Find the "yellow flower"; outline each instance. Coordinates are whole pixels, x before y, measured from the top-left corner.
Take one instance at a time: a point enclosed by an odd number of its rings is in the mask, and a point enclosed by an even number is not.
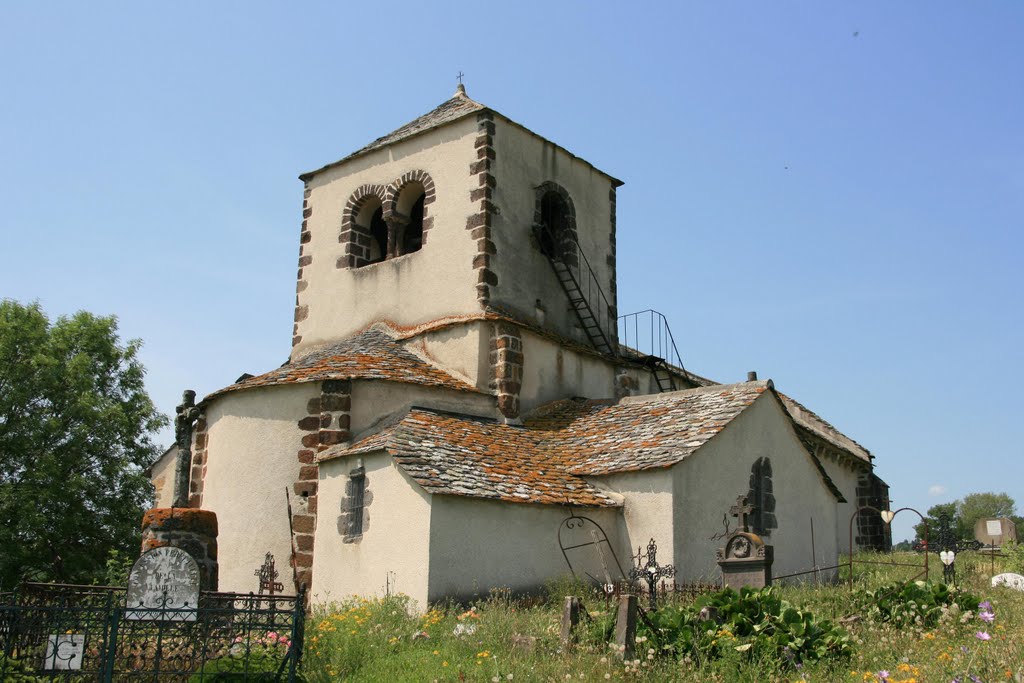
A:
[[[929,640],[934,640],[936,637],[934,633],[930,632],[923,634],[923,638]]]
[[[446,661],[443,661],[442,666],[444,667],[448,667],[449,665],[450,664]]]
[[[897,666],[897,671],[904,672],[910,672],[911,668],[909,664],[905,663],[902,663]]]

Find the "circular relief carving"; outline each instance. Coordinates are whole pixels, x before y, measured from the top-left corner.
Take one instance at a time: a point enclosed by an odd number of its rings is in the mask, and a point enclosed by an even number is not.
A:
[[[745,558],[750,556],[751,552],[751,544],[750,540],[742,536],[737,536],[729,543],[729,557]]]

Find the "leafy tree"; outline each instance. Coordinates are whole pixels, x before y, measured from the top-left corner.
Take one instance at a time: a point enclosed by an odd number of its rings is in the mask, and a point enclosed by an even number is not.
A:
[[[1015,502],[1008,494],[1004,493],[973,493],[966,496],[958,503],[958,513],[964,527],[973,534],[975,523],[980,519],[988,517],[1012,517],[1015,512]]]
[[[84,311],[51,323],[38,304],[23,305],[8,299],[0,302],[0,554],[0,587],[9,588],[19,580],[49,580],[84,583],[103,578],[111,551],[137,553],[140,516],[152,494],[142,470],[159,452],[150,437],[165,423],[143,388],[143,367],[137,359],[140,341],[119,342],[115,317],[98,317]]]
[[[930,537],[933,541],[936,531],[939,527],[941,517],[946,516],[950,521],[951,526],[955,534],[960,538],[965,537],[966,530],[963,526],[960,518],[958,514],[958,501],[935,505],[928,509],[926,516],[930,533]],[[924,540],[924,527],[922,523],[918,523],[914,528],[917,540]]]

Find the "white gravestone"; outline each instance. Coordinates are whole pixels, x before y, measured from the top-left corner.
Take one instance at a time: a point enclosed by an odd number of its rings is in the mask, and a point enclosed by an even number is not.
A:
[[[48,637],[44,668],[48,670],[80,670],[82,666],[82,661],[84,649],[85,636],[77,634],[53,634]]]
[[[1002,531],[1001,524],[999,520],[986,520],[986,526],[987,534],[991,536],[1002,536]]]
[[[200,575],[198,564],[192,556],[179,548],[169,547],[159,547],[144,553],[134,564],[128,581],[126,619],[134,620],[195,621],[199,595]]]
[[[1004,573],[994,576],[991,580],[991,586],[994,587],[1002,585],[1019,591],[1024,591],[1024,576],[1013,573]]]

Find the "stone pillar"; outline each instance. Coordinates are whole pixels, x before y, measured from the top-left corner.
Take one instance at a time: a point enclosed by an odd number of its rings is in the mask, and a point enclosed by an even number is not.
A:
[[[506,323],[496,323],[490,341],[489,359],[492,375],[490,387],[495,392],[497,399],[497,407],[504,417],[510,420],[517,420],[520,415],[520,393],[522,385],[524,356],[521,336],[517,327]]]
[[[189,508],[155,508],[145,511],[142,522],[142,553],[160,547],[174,547],[188,552],[196,561],[200,570],[200,590],[215,591],[218,587],[218,566],[217,543],[218,527],[216,514],[212,511]]]

